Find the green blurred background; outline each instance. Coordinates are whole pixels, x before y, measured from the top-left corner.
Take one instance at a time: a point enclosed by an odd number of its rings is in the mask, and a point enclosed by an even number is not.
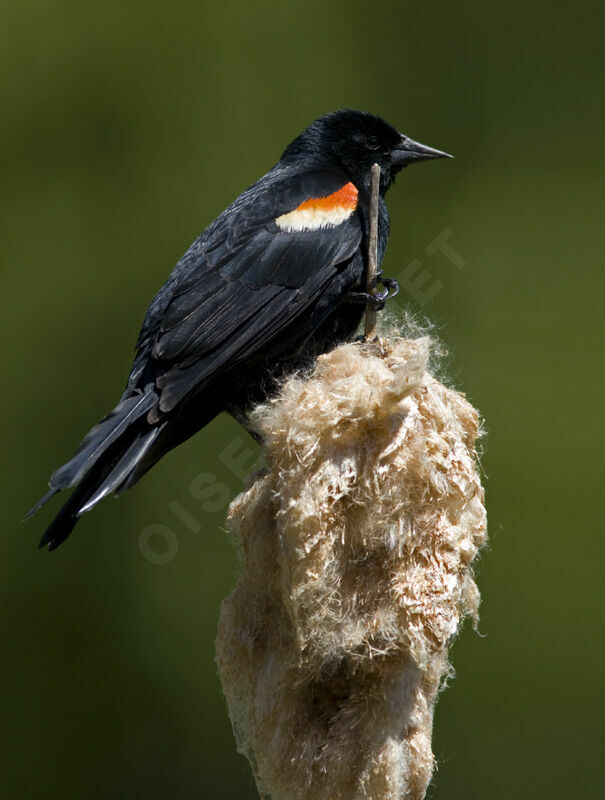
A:
[[[147,304],[185,248],[222,208],[273,164],[286,144],[318,115],[345,105],[375,111],[414,138],[454,153],[457,159],[407,169],[389,196],[393,230],[385,264],[387,275],[429,273],[399,301],[433,319],[450,350],[449,375],[483,412],[489,432],[484,459],[491,540],[477,571],[483,596],[481,638],[467,627],[452,651],[457,676],[438,702],[434,743],[440,766],[429,794],[431,798],[564,798],[599,795],[603,721],[603,538],[601,521],[603,224],[599,191],[603,182],[603,4],[433,2],[195,2],[191,0],[85,3],[68,0],[3,0],[0,15],[1,192],[3,505],[2,570],[2,796],[9,798],[255,798],[247,763],[237,755],[213,659],[213,645],[221,602],[238,574],[235,555],[224,533],[225,500],[242,485],[228,458],[254,459],[254,445],[230,418],[221,418],[169,457],[119,502],[106,502],[83,520],[68,544],[52,555],[34,549],[51,510],[21,527],[19,517],[44,490],[50,470],[67,459],[88,427],[116,402],[131,363],[132,349]],[[454,261],[428,246],[444,231],[457,255]]]

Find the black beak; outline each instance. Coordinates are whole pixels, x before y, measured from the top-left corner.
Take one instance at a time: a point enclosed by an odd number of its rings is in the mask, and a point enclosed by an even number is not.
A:
[[[454,158],[450,154],[422,144],[402,134],[400,143],[392,152],[392,165],[401,167],[406,166],[411,163],[427,160],[447,157],[448,158]]]

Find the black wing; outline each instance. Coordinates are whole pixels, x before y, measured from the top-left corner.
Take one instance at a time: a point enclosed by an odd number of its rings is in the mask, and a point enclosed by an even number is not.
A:
[[[138,344],[138,353],[129,383],[133,389],[153,361],[156,386],[160,395],[160,412],[170,411],[191,391],[199,387],[227,368],[232,368],[277,338],[285,328],[317,301],[335,279],[341,265],[347,263],[358,250],[362,237],[359,217],[355,212],[340,224],[309,230],[281,230],[275,222],[277,217],[293,210],[310,197],[326,197],[342,188],[348,180],[338,173],[312,172],[291,175],[278,167],[243,194],[213,222],[180,260],[167,283],[154,299],[144,322]]]

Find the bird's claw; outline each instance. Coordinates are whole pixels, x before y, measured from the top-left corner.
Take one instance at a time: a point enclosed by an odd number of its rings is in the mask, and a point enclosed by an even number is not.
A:
[[[382,277],[382,270],[377,274],[377,282],[382,284],[385,288],[381,291],[372,293],[354,291],[347,294],[344,299],[347,303],[361,303],[375,306],[377,310],[382,310],[385,306],[387,300],[397,295],[399,291],[399,284],[395,279],[385,278]]]
[[[383,277],[382,271],[380,271],[377,276],[377,282],[382,284],[388,290],[385,299],[389,299],[395,296],[399,293],[400,287],[398,282],[396,279],[388,278]]]

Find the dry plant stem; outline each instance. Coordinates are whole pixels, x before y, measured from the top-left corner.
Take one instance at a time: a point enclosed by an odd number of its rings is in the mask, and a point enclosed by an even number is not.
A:
[[[372,296],[375,292],[377,272],[377,240],[380,170],[380,166],[376,163],[372,166],[371,173],[370,206],[369,217],[368,252],[368,261],[366,287],[366,292]],[[370,341],[376,337],[377,308],[374,304],[369,303],[366,308],[365,325],[365,339]]]
[[[464,397],[435,380],[427,371],[431,340],[394,337],[346,344],[319,358],[311,375],[290,377],[276,399],[256,409],[252,419],[263,439],[268,465],[230,505],[228,525],[242,557],[242,571],[235,589],[223,604],[217,640],[217,661],[239,750],[249,758],[261,796],[279,800],[418,800],[424,797],[434,766],[430,740],[436,695],[449,673],[448,648],[466,614],[476,619],[479,599],[470,564],[486,538],[486,519],[475,449],[479,430],[477,413]]]

